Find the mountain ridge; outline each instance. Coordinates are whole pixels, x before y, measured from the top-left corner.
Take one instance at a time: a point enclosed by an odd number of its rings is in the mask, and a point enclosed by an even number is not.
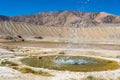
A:
[[[38,14],[34,14],[21,16],[14,16],[10,17],[8,16],[0,16],[0,21],[6,21],[21,22],[29,23],[38,25],[49,26],[70,26],[77,25],[78,27],[84,25],[82,24],[87,24],[87,26],[89,26],[98,25],[102,23],[103,24],[107,24],[111,23],[115,24],[120,23],[120,16],[118,16],[104,12],[86,12],[70,11],[58,11],[56,12],[43,12]]]
[[[2,16],[0,18],[0,40],[12,40],[16,41],[33,40],[52,41],[60,41],[60,40],[64,41],[68,41],[73,38],[74,34],[77,37],[78,41],[84,40],[98,41],[105,41],[103,40],[109,41],[120,40],[120,16],[118,16],[103,12],[89,13],[82,12],[66,11],[62,11],[58,12],[50,12],[52,13],[46,12],[39,14],[24,16],[16,16],[12,17]],[[76,27],[78,28],[73,28]]]

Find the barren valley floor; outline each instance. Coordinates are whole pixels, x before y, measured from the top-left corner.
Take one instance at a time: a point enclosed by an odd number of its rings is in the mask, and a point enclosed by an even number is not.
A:
[[[72,44],[72,48],[73,49],[69,48],[69,44],[71,47],[71,44],[65,43],[40,43],[36,42],[32,43],[26,42],[16,42],[12,43],[7,42],[7,43],[2,42],[1,44],[0,42],[0,58],[1,62],[4,61],[10,61],[18,64],[19,66],[17,67],[21,68],[24,67],[28,67],[37,70],[41,70],[49,73],[53,75],[54,76],[45,76],[37,75],[30,73],[23,73],[18,70],[14,69],[10,66],[8,65],[4,65],[0,66],[0,80],[84,80],[86,78],[85,80],[91,76],[98,79],[94,79],[97,80],[101,79],[104,80],[108,80],[112,79],[115,80],[119,80],[120,76],[120,69],[96,72],[80,72],[62,71],[52,70],[41,68],[36,68],[25,65],[20,62],[19,59],[22,58],[30,56],[41,56],[58,55],[62,55],[58,53],[62,51],[66,52],[63,55],[81,56],[96,57],[103,59],[107,59],[117,61],[119,65],[120,63],[120,45],[118,44],[102,44],[98,43],[90,44]]]

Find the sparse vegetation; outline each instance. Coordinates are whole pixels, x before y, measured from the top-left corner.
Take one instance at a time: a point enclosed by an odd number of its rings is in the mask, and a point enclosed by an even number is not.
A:
[[[14,54],[14,56],[28,56],[28,54]]]
[[[1,66],[18,66],[18,64],[10,61],[3,61],[2,63],[1,61]]]
[[[77,79],[71,78],[68,80],[75,80]]]
[[[35,71],[34,71],[30,68],[25,67],[18,70],[21,71],[23,73],[35,73]]]
[[[16,44],[14,45],[25,44],[39,44],[37,43],[42,44],[67,44],[67,42],[61,42],[49,41],[32,41],[28,40],[27,42],[27,40],[23,42],[21,41],[16,41],[18,42],[12,41],[10,41],[0,42],[6,44],[11,44],[9,45],[14,44],[12,45]]]
[[[117,56],[115,57],[120,59],[120,56]]]
[[[89,76],[80,80],[105,80],[105,79],[93,77],[94,76]]]
[[[118,80],[120,80],[120,77],[118,77]]]
[[[12,66],[11,68],[19,71],[26,74],[29,73],[35,74],[35,75],[48,76],[53,76],[53,75],[49,73],[44,71],[38,70],[37,71],[32,69],[28,67],[23,67],[21,68],[17,66]]]
[[[17,70],[19,70],[19,67],[17,66],[13,66],[10,68]]]
[[[36,71],[32,69],[27,67],[24,67],[18,70],[21,71],[23,73],[30,73],[43,76],[52,76],[50,73],[46,72],[39,70],[41,71]]]

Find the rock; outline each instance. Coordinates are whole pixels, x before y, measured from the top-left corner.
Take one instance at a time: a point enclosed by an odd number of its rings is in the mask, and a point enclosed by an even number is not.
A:
[[[59,54],[66,54],[64,53],[66,52],[63,51],[59,52]]]
[[[47,52],[43,52],[43,54],[49,54]]]
[[[41,55],[40,57],[39,55],[38,59],[42,59]]]
[[[43,37],[41,36],[39,36],[34,38],[38,39],[43,39]]]

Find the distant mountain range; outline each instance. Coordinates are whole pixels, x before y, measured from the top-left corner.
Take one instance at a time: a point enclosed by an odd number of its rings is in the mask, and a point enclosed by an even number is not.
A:
[[[23,16],[15,16],[11,17],[5,16],[0,16],[0,21],[5,21],[20,22],[28,23],[33,24],[47,26],[56,26],[54,27],[62,26],[60,27],[67,26],[76,26],[78,27],[84,24],[88,24],[85,26],[89,26],[98,25],[102,23],[103,24],[108,24],[113,23],[111,24],[116,24],[120,23],[120,16],[113,15],[108,13],[102,12],[90,12],[92,13],[85,12],[69,11],[60,11],[56,12],[44,12],[39,14],[35,14]]]
[[[103,12],[95,12],[89,13],[85,12],[69,11],[60,11],[56,12],[44,12],[39,14],[35,14],[24,16],[11,16],[13,17],[7,16],[0,16],[0,40],[14,40],[19,41],[29,40],[33,40],[52,41],[57,41],[61,40],[64,41],[68,41],[73,38],[74,34],[76,36],[78,41],[84,40],[93,41],[107,41],[111,40],[112,41],[120,40],[120,16],[118,16]],[[76,27],[78,28],[73,28]],[[60,38],[61,37],[63,38]]]

